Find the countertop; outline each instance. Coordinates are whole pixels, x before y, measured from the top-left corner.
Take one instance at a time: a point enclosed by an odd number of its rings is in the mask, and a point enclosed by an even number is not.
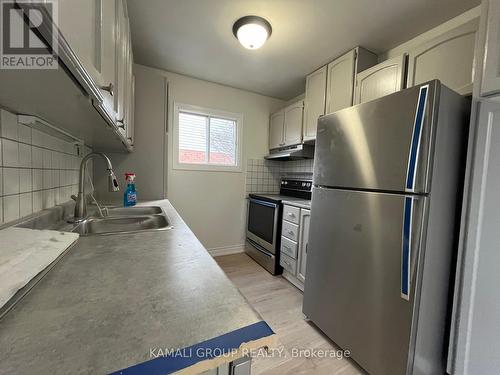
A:
[[[152,359],[158,348],[167,349],[185,348],[262,321],[197,239],[167,200],[147,202],[147,205],[162,205],[173,226],[170,230],[117,235],[81,237],[73,247],[47,274],[0,322],[0,365],[2,374],[63,374],[74,373],[85,374],[108,373],[129,367]]]

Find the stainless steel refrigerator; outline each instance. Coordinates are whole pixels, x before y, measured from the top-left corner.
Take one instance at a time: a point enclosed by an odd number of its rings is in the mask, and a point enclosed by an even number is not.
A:
[[[304,314],[340,347],[350,351],[350,356],[369,373],[375,375],[420,374],[444,374],[450,282],[455,250],[459,197],[463,181],[464,155],[470,102],[444,86],[438,81],[431,82],[321,117],[318,122],[315,156],[309,244],[303,307]]]

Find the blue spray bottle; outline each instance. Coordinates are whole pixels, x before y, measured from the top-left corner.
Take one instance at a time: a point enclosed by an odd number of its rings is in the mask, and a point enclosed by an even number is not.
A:
[[[135,185],[135,179],[136,175],[133,173],[125,173],[125,175],[127,186],[124,193],[124,206],[127,207],[131,206],[135,206],[137,202],[137,195]]]

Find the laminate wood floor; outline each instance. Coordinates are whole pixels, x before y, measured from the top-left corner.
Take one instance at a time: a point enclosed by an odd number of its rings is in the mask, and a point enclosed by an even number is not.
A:
[[[343,375],[366,374],[353,361],[347,358],[316,358],[311,356],[311,352],[322,353],[340,350],[334,344],[311,323],[304,320],[302,312],[302,293],[282,277],[273,277],[245,253],[216,257],[215,259],[220,266],[248,301],[277,334],[278,342],[272,357],[254,356],[252,363],[252,375],[259,374],[314,374]],[[305,350],[301,356],[296,356],[300,350]]]

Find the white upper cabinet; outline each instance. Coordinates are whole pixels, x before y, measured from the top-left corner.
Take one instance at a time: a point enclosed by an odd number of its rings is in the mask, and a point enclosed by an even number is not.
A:
[[[308,75],[306,78],[305,99],[304,104],[304,128],[303,141],[314,140],[316,137],[317,122],[319,117],[325,114],[326,88],[327,78],[327,66],[325,66]]]
[[[299,101],[275,113],[270,116],[269,133],[269,148],[270,150],[286,146],[296,145],[302,143],[303,106],[303,101]]]
[[[134,99],[133,81],[132,72],[133,59],[128,15],[125,0],[60,0],[58,9],[59,29],[87,73],[92,79],[102,94],[102,102],[93,104],[106,112],[109,119],[119,128],[122,136],[127,138],[130,144],[133,140],[133,112],[132,107]]]
[[[101,57],[102,23],[102,1],[58,0],[58,26],[63,35],[87,71],[96,81],[96,83],[101,83],[101,79],[100,75],[101,69]]]
[[[377,56],[371,52],[361,47],[357,47],[339,57],[327,65],[317,70],[306,77],[306,84],[304,110],[303,141],[310,141],[315,140],[318,118],[322,115],[333,112],[353,105],[353,93],[356,74],[360,71],[377,64]]]
[[[331,113],[337,110],[351,106],[353,103],[353,94],[356,53],[354,49],[350,51],[327,65],[327,78],[326,113]]]
[[[118,15],[117,26],[116,63],[115,67],[116,81],[116,87],[117,95],[115,96],[116,118],[117,125],[121,130],[122,134],[126,137],[129,143],[133,143],[133,125],[132,108],[134,100],[133,79],[132,69],[133,67],[133,57],[129,23],[126,6],[126,2],[122,0],[117,0],[117,4],[116,11]]]
[[[357,74],[356,85],[355,104],[358,104],[373,100],[398,91],[404,88],[404,77],[406,56],[402,55],[385,61],[363,71]]]
[[[284,109],[284,146],[296,145],[302,143],[302,136],[303,114],[303,101],[300,101],[289,106]]]
[[[284,110],[281,110],[271,115],[270,119],[269,134],[269,149],[273,149],[278,148],[284,146],[284,121],[285,117],[284,114]]]
[[[408,52],[408,68],[407,85],[410,87],[435,79],[439,79],[442,83],[460,94],[465,95],[472,93],[474,50],[479,21],[480,20],[474,19],[427,42],[422,44]],[[498,39],[496,39],[496,43],[495,47],[497,52],[496,60],[498,65]],[[498,38],[499,29],[496,29],[494,38]],[[497,64],[493,74],[499,73]]]
[[[116,35],[115,34],[115,8],[113,0],[95,0],[91,1],[71,0],[59,0],[58,5],[58,26],[64,37],[75,53],[87,72],[92,78],[97,86],[101,88],[104,99],[104,104],[107,110],[115,111],[113,97],[115,86],[114,77],[115,79],[114,68]]]
[[[101,3],[101,21],[101,44],[100,49],[101,53],[100,64],[100,81],[98,84],[106,88],[111,88],[111,92],[107,89],[103,90],[104,100],[104,105],[110,113],[115,113],[117,110],[115,103],[114,97],[116,90],[116,48],[115,48],[117,41],[116,39],[117,35],[116,28],[117,24],[116,9],[116,4],[117,0],[106,0]]]
[[[125,14],[125,2],[121,0],[118,0],[117,5],[118,22],[117,23],[117,35],[118,37],[116,47],[116,53],[117,57],[116,64],[116,86],[117,94],[115,100],[115,104],[117,109],[116,116],[117,125],[121,128],[124,134],[126,134],[126,124],[127,120],[126,115],[127,90],[128,52],[128,43],[129,33],[126,15]]]
[[[485,0],[483,3],[483,15],[485,18],[485,23],[486,39],[484,47],[484,59],[480,93],[483,96],[495,95],[500,93],[500,1]]]
[[[328,64],[327,69],[327,73],[326,114],[331,113],[336,111],[353,105],[354,89],[355,81],[357,73],[370,67],[377,64],[377,55],[360,47],[357,47]]]

